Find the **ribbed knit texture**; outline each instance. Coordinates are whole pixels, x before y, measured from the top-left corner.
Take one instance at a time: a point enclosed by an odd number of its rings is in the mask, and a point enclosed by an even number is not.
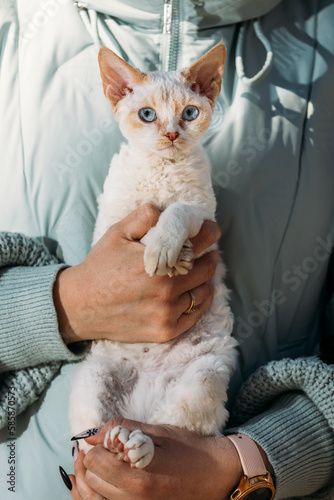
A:
[[[240,432],[248,435],[258,443],[266,453],[275,473],[277,491],[275,499],[295,498],[311,500],[334,500],[334,366],[325,364],[316,358],[305,359],[274,361],[256,371],[242,387],[231,415],[231,423],[235,427],[228,432]]]
[[[76,356],[67,348],[58,332],[58,326],[57,317],[53,302],[52,290],[54,282],[59,271],[64,266],[54,265],[39,267],[16,267],[8,269],[0,269],[0,292],[1,314],[0,322],[1,342],[1,349],[0,372],[32,366],[50,361],[75,360]]]
[[[59,263],[55,257],[51,255],[46,247],[32,239],[17,233],[0,233],[0,336],[1,342],[0,353],[0,428],[4,427],[7,422],[8,403],[7,399],[9,391],[15,392],[16,408],[16,414],[20,413],[39,397],[42,392],[58,372],[63,361],[75,361],[81,358],[83,354],[82,350],[76,354],[66,347],[59,333],[57,317],[53,302],[53,285],[58,272],[65,266]]]

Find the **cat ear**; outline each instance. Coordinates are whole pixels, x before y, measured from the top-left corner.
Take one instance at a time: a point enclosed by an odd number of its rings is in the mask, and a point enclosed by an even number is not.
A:
[[[114,110],[120,100],[125,97],[127,92],[132,92],[134,85],[142,84],[146,75],[135,69],[106,47],[102,47],[99,52],[98,58],[99,62],[101,76],[103,84],[103,89],[106,96],[110,101],[113,109]]]
[[[190,84],[193,90],[209,98],[213,106],[216,98],[219,94],[221,89],[221,81],[223,73],[226,56],[226,49],[222,41],[220,42],[189,68],[185,70],[181,73]]]

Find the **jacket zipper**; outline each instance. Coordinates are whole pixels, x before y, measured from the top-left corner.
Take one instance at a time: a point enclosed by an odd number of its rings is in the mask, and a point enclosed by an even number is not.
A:
[[[179,44],[179,20],[180,0],[164,0],[164,11],[163,30],[162,53],[162,70],[167,71],[174,71],[177,69]]]

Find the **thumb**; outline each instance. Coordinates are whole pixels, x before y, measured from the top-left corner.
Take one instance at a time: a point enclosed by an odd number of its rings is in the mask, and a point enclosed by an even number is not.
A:
[[[120,232],[121,237],[130,241],[140,240],[149,230],[151,227],[155,226],[158,221],[160,214],[160,210],[152,204],[145,204],[132,212],[126,217],[118,223],[117,228]]]

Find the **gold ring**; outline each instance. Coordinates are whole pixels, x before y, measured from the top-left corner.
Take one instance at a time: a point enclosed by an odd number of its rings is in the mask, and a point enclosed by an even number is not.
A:
[[[195,312],[196,306],[196,300],[194,295],[190,290],[189,293],[191,297],[191,303],[190,305],[184,313],[185,314],[189,314]]]

